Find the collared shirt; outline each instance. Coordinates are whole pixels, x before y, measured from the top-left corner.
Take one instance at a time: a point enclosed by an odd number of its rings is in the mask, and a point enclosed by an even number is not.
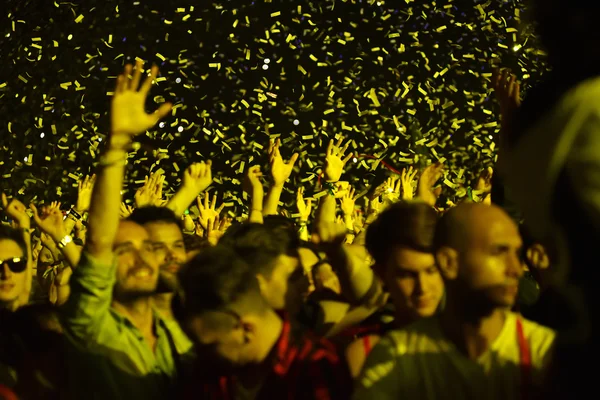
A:
[[[116,262],[111,265],[103,265],[88,254],[83,253],[79,266],[74,271],[70,281],[71,293],[68,301],[61,309],[61,318],[68,344],[69,385],[72,398],[81,399],[141,399],[145,400],[170,398],[174,393],[178,367],[186,363],[191,354],[191,343],[175,322],[163,319],[155,312],[154,328],[157,339],[154,352],[141,333],[128,319],[111,308],[112,293],[116,278]]]
[[[194,399],[226,400],[245,399],[263,400],[280,399],[291,400],[295,399],[304,400],[344,400],[350,398],[352,384],[348,369],[344,359],[340,357],[332,343],[325,339],[317,337],[299,327],[293,326],[287,318],[284,320],[282,332],[272,352],[271,360],[272,366],[259,389],[254,393],[245,393],[237,383],[235,377],[220,377],[211,384],[205,384],[203,393],[191,390],[185,398]]]
[[[552,330],[525,319],[512,312],[507,312],[503,328],[488,350],[475,361],[465,357],[443,333],[437,317],[424,318],[401,330],[391,331],[381,339],[371,352],[358,380],[354,396],[354,400],[369,399],[385,400],[400,399],[519,399],[524,386],[537,388],[541,385],[542,369],[547,365],[555,336]],[[523,373],[521,367],[526,364],[531,373],[530,382],[522,382]],[[523,347],[527,348],[527,357],[523,356]]]

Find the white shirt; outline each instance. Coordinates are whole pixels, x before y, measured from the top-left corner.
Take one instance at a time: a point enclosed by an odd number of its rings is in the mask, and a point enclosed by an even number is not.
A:
[[[551,330],[507,311],[507,316],[501,332],[488,351],[475,361],[468,358],[456,349],[453,343],[444,337],[437,317],[427,318],[416,322],[405,329],[391,332],[382,338],[369,356],[358,380],[354,396],[354,400],[367,399],[385,400],[390,399],[519,399],[521,395],[521,353],[517,331],[517,317],[521,320],[524,336],[528,345],[531,358],[531,384],[538,385],[541,379],[541,372],[549,357],[549,350],[556,334]]]

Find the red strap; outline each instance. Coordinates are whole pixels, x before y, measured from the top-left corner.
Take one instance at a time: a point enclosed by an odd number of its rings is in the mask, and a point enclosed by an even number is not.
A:
[[[527,340],[524,333],[522,321],[517,317],[516,327],[517,325],[517,332],[520,354],[521,387],[521,398],[525,400],[529,398],[530,390],[532,382],[531,379],[531,354]]]
[[[370,342],[369,336],[365,336],[363,338],[362,337],[365,354],[367,356],[368,356],[372,348]]]

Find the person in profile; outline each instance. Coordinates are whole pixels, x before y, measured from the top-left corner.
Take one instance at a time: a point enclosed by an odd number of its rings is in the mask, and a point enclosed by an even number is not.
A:
[[[464,203],[447,212],[439,221],[434,238],[434,250],[436,263],[445,281],[447,293],[446,306],[439,315],[421,319],[402,330],[391,331],[380,340],[369,356],[358,380],[354,399],[439,399],[443,398],[462,399],[507,399],[528,398],[540,392],[545,367],[548,363],[555,334],[552,330],[528,320],[508,310],[515,304],[519,280],[524,271],[520,255],[522,243],[517,226],[509,216],[499,207],[475,203]]]

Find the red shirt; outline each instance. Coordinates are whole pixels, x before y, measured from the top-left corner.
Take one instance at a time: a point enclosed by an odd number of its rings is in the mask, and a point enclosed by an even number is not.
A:
[[[273,350],[272,357],[272,366],[254,399],[301,400],[343,400],[351,398],[352,381],[345,360],[339,356],[334,345],[324,338],[320,338],[307,331],[291,326],[289,319],[284,319],[282,333]],[[185,399],[232,400],[237,399],[235,377],[231,376],[221,377],[212,384],[205,383],[200,391],[189,392]]]

